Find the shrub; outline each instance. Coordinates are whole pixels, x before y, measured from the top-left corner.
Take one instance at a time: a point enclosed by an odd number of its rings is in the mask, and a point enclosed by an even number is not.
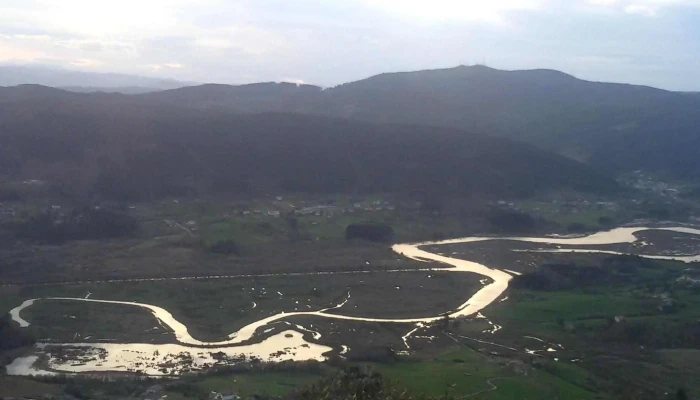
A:
[[[9,314],[7,314],[0,319],[0,352],[33,345],[35,341],[31,335],[17,326],[10,318]]]
[[[609,217],[605,216],[602,216],[598,218],[598,224],[605,227],[609,227],[613,225],[614,223],[613,219]]]
[[[93,207],[84,207],[61,213],[52,210],[48,210],[22,221],[12,224],[11,228],[17,237],[28,240],[51,243],[59,243],[70,240],[81,240],[102,239],[133,236],[138,228],[138,223],[134,218],[123,212],[116,209]]]
[[[567,226],[567,231],[574,233],[580,233],[585,232],[590,229],[585,225],[585,224],[577,222],[575,222],[568,225]]]
[[[229,239],[215,243],[214,245],[210,247],[210,251],[214,253],[221,254],[229,255],[233,254],[236,255],[240,255],[240,250],[238,246],[234,241]]]
[[[419,396],[404,389],[396,387],[385,381],[383,377],[377,373],[372,373],[358,367],[354,367],[344,370],[335,376],[322,380],[315,384],[300,390],[291,396],[290,399],[297,400],[402,400],[424,399],[427,400],[432,399],[429,397]],[[443,400],[449,400],[449,397],[445,396]]]
[[[488,216],[488,219],[491,224],[496,230],[504,232],[512,232],[516,233],[529,232],[535,229],[536,225],[536,221],[535,218],[528,214],[516,211],[500,210],[492,210]]]
[[[392,227],[386,224],[364,223],[360,223],[358,224],[354,224],[348,225],[345,232],[347,240],[360,239],[376,242],[388,243],[392,241],[394,232]]]

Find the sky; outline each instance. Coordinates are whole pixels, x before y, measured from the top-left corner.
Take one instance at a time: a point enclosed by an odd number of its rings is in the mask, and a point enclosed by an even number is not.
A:
[[[381,73],[453,67],[459,65],[483,64],[500,69],[554,68],[588,80],[642,84],[674,90],[700,91],[700,0],[267,0],[0,0],[0,64],[44,65],[95,72],[114,72],[191,81],[239,84],[263,81],[286,81],[310,83],[328,87]]]

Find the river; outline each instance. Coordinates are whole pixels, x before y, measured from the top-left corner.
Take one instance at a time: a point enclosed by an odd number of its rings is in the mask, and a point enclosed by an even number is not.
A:
[[[260,340],[260,328],[294,316],[309,316],[351,321],[414,324],[418,328],[434,323],[447,317],[453,318],[464,317],[476,314],[500,298],[517,272],[492,268],[479,263],[429,252],[421,247],[496,240],[515,241],[559,245],[604,245],[636,242],[638,232],[654,229],[700,236],[700,229],[684,227],[649,228],[645,227],[623,227],[590,235],[575,237],[472,237],[408,244],[397,244],[392,247],[395,252],[409,258],[425,262],[433,261],[449,266],[432,268],[426,270],[478,274],[491,279],[490,283],[486,284],[456,309],[438,315],[399,319],[363,317],[339,314],[351,295],[338,305],[317,311],[278,313],[252,323],[229,335],[227,340],[206,343],[192,337],[185,326],[166,310],[155,305],[124,301],[114,301],[89,298],[65,298],[53,297],[27,300],[10,312],[12,319],[25,329],[31,323],[21,318],[21,311],[40,301],[72,301],[115,304],[148,310],[162,324],[172,330],[178,344],[103,343],[37,343],[35,354],[17,359],[7,367],[8,374],[22,375],[47,374],[47,370],[68,373],[106,371],[138,371],[150,375],[176,374],[185,371],[207,368],[213,365],[225,365],[255,358],[266,361],[305,360],[326,360],[325,354],[338,350],[316,343],[322,334],[291,323],[289,329]],[[700,260],[699,255],[660,256],[656,255],[639,255],[643,257],[691,262]],[[585,249],[557,249],[553,250],[534,250],[545,252],[564,252],[571,251],[591,253],[621,254],[605,250]],[[68,361],[55,355],[57,348],[63,348],[78,354]],[[41,370],[37,366],[37,355],[49,355],[48,360]],[[416,328],[402,338],[406,344],[408,338]],[[300,331],[310,333],[308,340]]]

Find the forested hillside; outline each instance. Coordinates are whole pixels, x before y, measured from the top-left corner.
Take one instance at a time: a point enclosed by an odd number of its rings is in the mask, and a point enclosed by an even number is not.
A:
[[[372,124],[341,119],[284,114],[239,115],[214,109],[196,110],[160,104],[153,105],[130,96],[101,94],[78,94],[34,86],[0,89],[0,100],[6,102],[0,111],[0,167],[6,180],[38,180],[50,182],[66,194],[123,199],[145,199],[165,196],[212,193],[325,192],[424,192],[463,195],[528,195],[540,190],[566,188],[594,191],[616,190],[616,184],[610,179],[579,163],[534,147],[504,139],[472,134],[454,129],[388,124]]]
[[[666,91],[643,86],[585,81],[554,70],[502,71],[481,66],[460,67],[449,69],[385,74],[323,90],[317,87],[286,84],[264,84],[237,86],[211,85],[185,88],[143,95],[143,100],[199,108],[222,108],[239,112],[259,112],[278,111],[330,116],[380,123],[405,123],[456,128],[475,133],[512,138],[556,151],[571,158],[616,172],[640,169],[657,172],[667,172],[680,176],[700,176],[700,166],[692,150],[700,146],[700,97],[692,94]]]

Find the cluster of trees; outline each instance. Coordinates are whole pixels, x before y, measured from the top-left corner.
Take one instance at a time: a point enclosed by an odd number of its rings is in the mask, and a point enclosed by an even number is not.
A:
[[[526,233],[534,231],[538,225],[538,220],[529,214],[517,211],[505,210],[495,208],[490,211],[487,217],[494,230],[506,233]]]
[[[7,351],[32,345],[35,343],[35,339],[30,334],[18,327],[16,323],[12,321],[9,314],[6,314],[0,318],[0,353]]]
[[[640,320],[626,320],[619,323],[611,323],[601,332],[597,332],[598,337],[608,341],[626,344],[634,344],[656,349],[671,348],[700,348],[700,322],[696,321],[686,321],[644,319]]]
[[[17,201],[22,200],[22,196],[17,188],[11,185],[0,182],[0,202],[9,201]]]
[[[600,265],[556,264],[545,264],[540,266],[534,272],[514,277],[510,287],[536,290],[566,290],[608,284],[627,284],[642,280],[637,273],[638,268],[654,268],[654,261],[633,256],[620,255],[605,258]]]
[[[109,397],[122,398],[131,398],[141,393],[138,397],[145,398],[153,395],[147,391],[157,385],[163,390],[186,398],[203,399],[211,398],[211,393],[202,382],[211,376],[231,377],[237,374],[261,374],[278,371],[290,374],[321,375],[327,376],[312,384],[304,386],[282,397],[288,400],[411,400],[415,399],[434,400],[439,399],[410,391],[386,380],[382,375],[366,367],[348,366],[337,366],[341,371],[328,375],[328,368],[317,362],[286,362],[278,364],[266,363],[246,363],[214,369],[202,375],[192,374],[170,382],[146,377],[139,377],[135,379],[123,379],[115,381],[107,376],[103,378],[59,375],[37,378],[44,382],[64,385],[63,393],[79,400]],[[250,398],[263,399],[281,399],[276,396],[254,395]],[[454,396],[446,394],[438,398],[443,400],[453,400]],[[344,365],[348,363],[338,362]]]
[[[238,86],[208,85],[147,94],[142,97],[155,102],[202,109],[219,107],[225,109],[248,112],[291,112],[320,114],[376,122],[387,122],[428,126],[446,126],[494,135],[501,135],[588,159],[590,164],[615,171],[641,169],[662,171],[688,176],[700,176],[700,163],[696,162],[696,150],[700,145],[697,127],[700,123],[700,97],[646,87],[582,81],[560,72],[545,70],[519,71],[501,71],[481,66],[400,73],[387,73],[325,90],[307,86],[292,88],[287,85],[263,84]]]
[[[365,400],[412,400],[418,398],[429,400],[434,399],[429,396],[423,396],[417,397],[417,394],[403,388],[397,387],[384,379],[382,375],[370,372],[360,367],[352,367],[342,371],[334,376],[324,379],[317,383],[306,387],[298,391],[289,397],[292,400]],[[444,400],[449,400],[454,398],[447,395],[439,397]]]
[[[48,209],[34,216],[12,223],[9,228],[19,239],[48,243],[59,243],[70,240],[83,240],[104,239],[120,237],[127,237],[135,234],[138,228],[137,220],[124,211],[117,209],[97,207],[82,207],[71,210],[58,210]]]
[[[91,102],[89,96],[62,100],[60,91],[51,102],[46,96],[26,103],[9,103],[0,108],[0,173],[10,180],[41,179],[66,192],[124,201],[150,200],[170,196],[184,196],[190,194],[296,192],[318,193],[397,192],[407,193],[419,187],[428,192],[443,195],[471,195],[476,193],[503,196],[529,195],[541,190],[569,187],[595,191],[616,190],[614,181],[575,161],[513,141],[471,134],[453,129],[368,123],[330,118],[287,114],[241,115],[209,110],[189,110],[165,106],[149,108],[131,98],[103,96]]]
[[[217,254],[230,255],[240,255],[240,248],[234,240],[230,239],[219,241],[215,243],[209,247],[209,251]]]
[[[345,235],[347,240],[359,239],[383,243],[390,243],[393,239],[394,232],[392,227],[390,225],[379,223],[358,223],[356,224],[351,224],[346,227]]]

